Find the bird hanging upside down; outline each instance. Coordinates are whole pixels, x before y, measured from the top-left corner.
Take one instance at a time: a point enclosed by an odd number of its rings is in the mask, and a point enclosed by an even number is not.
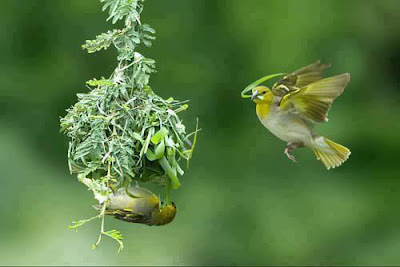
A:
[[[105,214],[114,216],[117,219],[129,222],[144,224],[152,226],[158,226],[170,223],[175,217],[177,209],[174,203],[168,204],[160,208],[159,198],[148,189],[140,187],[130,187],[128,188],[120,188],[114,193],[110,195],[107,204]],[[94,206],[95,209],[100,210],[101,206]]]
[[[322,78],[322,71],[331,66],[317,62],[302,68],[284,77],[272,86],[272,90],[264,86],[258,86],[252,89],[252,94],[251,98],[256,104],[256,112],[259,119],[264,126],[276,136],[287,143],[284,152],[290,160],[296,162],[295,157],[291,154],[295,149],[306,146],[313,150],[318,160],[321,160],[328,170],[339,166],[346,161],[351,153],[349,149],[315,133],[313,129],[314,124],[328,121],[327,114],[330,107],[333,102],[344,90],[350,79],[350,74],[346,73],[327,78]]]

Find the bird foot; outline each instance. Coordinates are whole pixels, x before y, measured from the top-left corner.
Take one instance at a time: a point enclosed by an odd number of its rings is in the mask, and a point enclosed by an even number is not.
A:
[[[296,162],[297,162],[295,158],[291,153],[290,155],[290,150],[287,146],[287,149],[286,147],[284,153],[291,161]]]

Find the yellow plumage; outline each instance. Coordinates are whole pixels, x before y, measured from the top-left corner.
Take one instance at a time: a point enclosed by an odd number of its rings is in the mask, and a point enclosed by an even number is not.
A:
[[[310,147],[314,152],[318,160],[321,160],[327,169],[331,169],[340,165],[347,160],[350,154],[350,150],[343,146],[336,143],[317,134],[313,131],[313,125],[316,123],[326,122],[329,109],[336,98],[342,94],[350,79],[350,75],[347,73],[323,79],[321,74],[322,70],[330,65],[321,64],[319,61],[287,75],[273,86],[272,90],[264,86],[258,86],[253,89],[252,99],[256,104],[256,112],[260,122],[276,136],[287,143],[285,153],[291,160],[295,161],[294,156],[289,153],[302,146]]]
[[[177,210],[175,204],[173,203],[166,205],[160,206],[159,198],[148,189],[141,187],[129,187],[127,188],[121,188],[109,196],[109,199],[107,203],[105,214],[114,216],[117,219],[129,222],[144,224],[152,226],[154,225],[158,226],[167,224],[174,220]],[[102,206],[95,206],[96,209],[100,210]]]
[[[334,168],[340,166],[343,162],[347,160],[351,153],[349,149],[328,139],[321,137],[319,137],[324,139],[325,143],[327,143],[330,147],[330,149],[323,150],[318,148],[314,148],[314,152],[318,160],[321,160],[327,169]]]

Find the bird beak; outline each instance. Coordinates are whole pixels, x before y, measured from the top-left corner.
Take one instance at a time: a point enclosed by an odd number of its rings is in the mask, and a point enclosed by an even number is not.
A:
[[[254,91],[251,97],[252,102],[258,95],[258,91],[256,91],[258,90]]]

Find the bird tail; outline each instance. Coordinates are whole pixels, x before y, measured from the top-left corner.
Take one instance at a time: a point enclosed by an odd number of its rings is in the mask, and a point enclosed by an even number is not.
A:
[[[321,160],[322,162],[328,170],[339,166],[348,159],[351,153],[349,149],[328,139],[321,136],[317,136],[319,137],[314,138],[313,150],[318,160]]]

